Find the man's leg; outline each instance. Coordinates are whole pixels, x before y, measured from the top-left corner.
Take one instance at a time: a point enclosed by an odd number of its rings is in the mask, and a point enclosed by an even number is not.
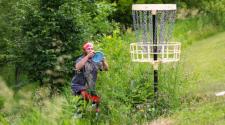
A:
[[[100,97],[96,95],[92,95],[87,92],[88,91],[82,90],[81,93],[82,97],[87,101],[91,101],[96,107],[96,112],[99,112],[99,109]]]
[[[95,95],[93,95],[92,98],[92,103],[95,104],[96,108],[96,112],[99,112],[100,111],[99,107],[100,101],[100,97]]]
[[[87,101],[91,100],[91,96],[87,91],[83,90],[81,90],[81,94],[83,98]]]

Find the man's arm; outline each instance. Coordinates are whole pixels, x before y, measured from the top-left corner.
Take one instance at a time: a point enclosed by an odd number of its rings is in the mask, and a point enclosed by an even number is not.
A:
[[[78,70],[82,69],[82,68],[88,60],[88,59],[94,55],[94,51],[91,52],[87,55],[82,58],[80,62],[79,60],[79,62],[75,64],[75,69]]]
[[[84,66],[88,59],[88,56],[85,56],[85,57],[81,59],[78,63],[75,64],[75,69],[78,70],[82,69],[83,65]]]

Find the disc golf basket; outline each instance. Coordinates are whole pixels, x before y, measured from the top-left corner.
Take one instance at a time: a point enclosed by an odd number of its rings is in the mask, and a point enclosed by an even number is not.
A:
[[[130,44],[130,48],[131,60],[134,62],[147,62],[152,64],[153,65],[154,73],[154,89],[155,97],[157,97],[157,93],[158,89],[157,87],[158,81],[158,67],[159,63],[163,63],[174,62],[179,61],[180,57],[181,48],[181,44],[179,42],[175,42],[171,41],[172,33],[173,31],[176,14],[176,4],[133,4],[132,7],[133,29],[134,28],[136,38],[136,42]]]

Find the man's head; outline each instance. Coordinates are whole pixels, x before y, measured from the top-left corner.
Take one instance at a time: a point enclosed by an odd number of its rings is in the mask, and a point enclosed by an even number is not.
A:
[[[94,51],[93,47],[94,47],[92,43],[88,42],[86,42],[85,44],[84,42],[83,48],[82,46],[84,54],[86,55],[91,52]]]

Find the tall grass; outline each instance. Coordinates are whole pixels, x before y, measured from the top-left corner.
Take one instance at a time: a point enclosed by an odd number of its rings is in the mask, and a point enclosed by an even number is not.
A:
[[[194,42],[203,39],[201,38],[206,38],[214,34],[225,30],[223,24],[218,24],[216,25],[213,20],[212,22],[213,17],[206,15],[197,15],[194,17],[189,18],[185,19],[177,19],[176,22],[173,35],[175,39],[175,41],[181,42],[183,47],[185,47],[185,48],[189,46]]]

